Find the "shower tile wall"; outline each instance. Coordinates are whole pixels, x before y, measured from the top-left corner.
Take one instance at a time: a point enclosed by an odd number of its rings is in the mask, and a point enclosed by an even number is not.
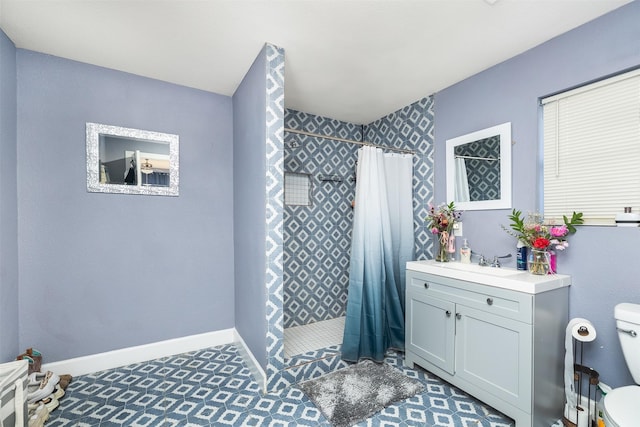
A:
[[[284,155],[283,129],[284,125],[284,78],[285,58],[284,49],[267,43],[265,49],[267,63],[266,72],[267,85],[266,98],[266,115],[268,119],[266,133],[266,180],[267,184],[265,197],[266,205],[265,215],[266,221],[266,270],[265,274],[267,295],[266,308],[268,326],[266,339],[267,345],[267,390],[276,390],[287,385],[282,378],[284,363],[283,299],[282,292],[284,285],[282,267],[284,255],[283,218],[282,214],[284,183],[283,169]]]
[[[355,182],[350,179],[354,174],[358,145],[289,133],[285,133],[285,171],[312,174],[312,206],[284,206],[284,328],[335,318],[344,315],[346,306],[352,224],[353,218],[351,203],[355,196]],[[364,130],[365,140],[376,144],[413,150],[417,153],[414,157],[413,198],[416,259],[431,259],[433,241],[425,223],[429,203],[433,197],[433,97],[427,97],[363,127],[358,125],[287,109],[285,113],[285,128],[288,128],[360,141]],[[336,175],[343,179],[340,183],[319,181],[322,175]]]
[[[433,96],[429,96],[371,123],[365,127],[365,140],[377,144],[413,150],[417,153],[413,158],[413,197],[414,219],[415,253],[415,260],[432,259],[434,239],[426,226],[425,219],[428,211],[429,203],[433,203],[433,143],[434,103]]]
[[[285,171],[311,174],[311,206],[284,205],[284,324],[285,328],[331,319],[344,315],[346,306],[351,235],[353,216],[351,203],[355,196],[354,176],[358,145],[285,132]],[[362,127],[358,125],[287,109],[285,113],[285,128],[361,141]],[[322,181],[322,176],[333,176],[342,182]]]

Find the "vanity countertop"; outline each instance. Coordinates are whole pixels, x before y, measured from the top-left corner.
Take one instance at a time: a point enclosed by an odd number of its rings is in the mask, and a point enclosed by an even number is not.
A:
[[[511,290],[532,294],[536,294],[571,285],[571,276],[559,274],[543,275],[534,275],[529,272],[506,267],[498,268],[487,266],[479,266],[475,264],[463,264],[459,262],[451,262],[443,263],[429,260],[407,262],[406,266],[407,270],[430,274]]]

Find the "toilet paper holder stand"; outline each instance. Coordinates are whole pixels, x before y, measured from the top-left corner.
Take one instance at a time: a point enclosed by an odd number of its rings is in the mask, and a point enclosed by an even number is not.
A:
[[[571,421],[567,416],[572,414],[564,414],[562,421],[565,427],[587,427],[577,421],[583,417],[579,416],[581,411],[586,411],[586,420],[588,420],[588,427],[597,426],[597,416],[595,406],[595,402],[599,401],[599,396],[600,390],[598,386],[599,382],[599,374],[596,370],[578,363],[574,363],[574,378],[576,394],[576,400],[575,404],[576,408],[575,418],[575,422]],[[586,390],[582,388],[586,381]],[[586,396],[582,393],[586,391]],[[593,401],[593,409],[591,403]],[[586,405],[583,401],[586,400]]]

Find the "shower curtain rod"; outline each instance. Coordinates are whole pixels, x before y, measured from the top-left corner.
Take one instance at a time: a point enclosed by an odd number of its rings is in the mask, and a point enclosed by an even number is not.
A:
[[[294,133],[308,136],[328,139],[354,144],[366,146],[370,146],[374,147],[413,155],[417,153],[413,150],[402,149],[369,143],[370,142],[358,141],[320,134],[303,131],[288,128],[284,128],[285,132]]]
[[[498,161],[501,159],[497,158],[490,158],[484,157],[470,156],[460,155],[456,155],[455,158],[471,159],[482,160],[494,161]]]

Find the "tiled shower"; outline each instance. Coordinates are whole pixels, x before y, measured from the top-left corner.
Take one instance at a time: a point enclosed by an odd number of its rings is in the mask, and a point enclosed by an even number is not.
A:
[[[284,145],[285,195],[284,216],[284,291],[283,299],[285,338],[285,354],[287,345],[287,331],[301,330],[300,326],[316,323],[335,325],[341,323],[331,320],[344,317],[346,308],[353,213],[352,203],[355,197],[355,169],[359,145],[285,131]],[[432,242],[424,221],[433,193],[433,97],[427,97],[370,124],[363,126],[305,113],[289,109],[285,110],[285,128],[357,141],[364,140],[375,144],[415,151],[413,188],[414,200],[415,259],[426,259],[431,250]],[[315,337],[307,337],[306,341],[314,341]],[[293,191],[301,193],[293,197]]]
[[[349,261],[353,215],[351,203],[355,197],[355,168],[357,145],[285,132],[285,175],[291,173],[308,174],[310,184],[309,205],[293,205],[284,203],[284,327],[289,328],[343,316],[345,312],[347,293]],[[285,116],[285,128],[335,136],[346,139],[361,140],[362,130],[360,126],[286,109]],[[285,185],[285,194],[289,189]]]

